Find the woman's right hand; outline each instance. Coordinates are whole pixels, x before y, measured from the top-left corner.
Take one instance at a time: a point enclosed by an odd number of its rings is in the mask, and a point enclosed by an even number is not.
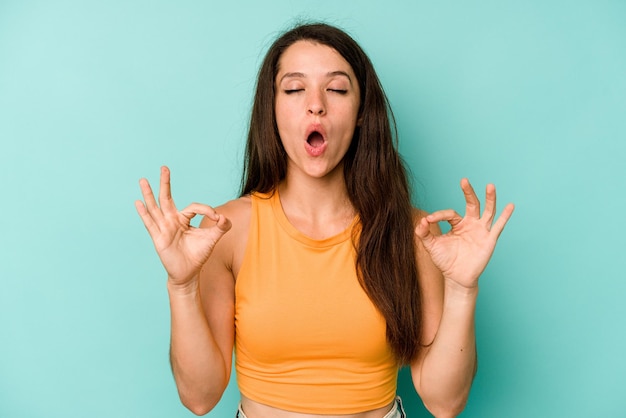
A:
[[[146,179],[140,179],[140,185],[145,202],[139,200],[135,202],[136,209],[151,237],[157,252],[168,274],[168,279],[172,285],[183,287],[191,283],[197,276],[202,266],[206,262],[218,241],[231,227],[230,221],[222,215],[217,214],[213,208],[203,204],[193,203],[182,210],[178,211],[171,196],[170,175],[169,169],[164,165],[161,169],[159,197],[158,205],[149,183]],[[190,223],[191,219],[199,214],[215,221],[215,225],[208,228],[195,228]]]

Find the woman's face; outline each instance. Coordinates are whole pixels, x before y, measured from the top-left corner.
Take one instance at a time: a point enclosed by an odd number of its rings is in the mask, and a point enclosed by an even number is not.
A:
[[[290,176],[297,172],[310,177],[321,178],[341,171],[343,158],[349,148],[357,122],[360,100],[360,92],[358,82],[350,65],[337,51],[330,47],[308,41],[298,41],[286,49],[279,60],[278,71],[276,78],[275,112],[277,125],[280,137],[288,157],[288,172]]]

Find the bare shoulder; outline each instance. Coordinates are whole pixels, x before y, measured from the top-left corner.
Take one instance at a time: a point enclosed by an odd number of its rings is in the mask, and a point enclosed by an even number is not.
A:
[[[244,250],[246,245],[250,222],[251,208],[252,205],[250,196],[247,195],[227,202],[215,208],[216,213],[224,216],[230,220],[232,227],[220,240],[216,245],[213,253],[210,258],[211,264],[218,262],[225,268],[230,271],[234,279],[242,259]],[[205,217],[201,222],[200,228],[214,226],[215,222]]]
[[[241,197],[214,208],[217,213],[229,219],[232,227],[223,235],[215,245],[213,251],[201,270],[199,276],[199,283],[200,295],[203,309],[208,325],[215,340],[219,346],[226,363],[227,369],[230,370],[232,352],[234,341],[235,285],[236,269],[245,247],[250,215],[251,202],[249,197]],[[209,228],[215,226],[216,222],[205,217],[200,224],[200,228]]]
[[[240,197],[215,208],[217,213],[229,219],[231,223],[231,229],[224,234],[216,244],[211,255],[200,271],[200,293],[205,315],[212,330],[224,353],[231,353],[234,333],[235,280],[247,241],[251,208],[251,201],[249,197]],[[215,221],[204,217],[199,228],[209,228],[215,225]]]
[[[225,216],[234,224],[242,220],[249,218],[251,207],[251,199],[249,195],[245,195],[236,199],[231,200],[221,205],[214,208],[217,213]],[[205,217],[202,221],[200,227],[206,227],[216,223]]]
[[[224,237],[231,235],[234,231],[236,235],[241,228],[241,223],[249,223],[251,207],[251,199],[248,195],[229,201],[219,206],[214,208],[217,213],[223,215],[231,221],[232,225],[231,231],[224,235]],[[199,227],[204,228],[215,225],[216,222],[204,216]]]
[[[251,197],[248,195],[246,195],[230,201],[229,201],[215,209],[219,212],[222,211],[225,215],[229,215],[234,219],[239,215],[249,216],[251,208]]]

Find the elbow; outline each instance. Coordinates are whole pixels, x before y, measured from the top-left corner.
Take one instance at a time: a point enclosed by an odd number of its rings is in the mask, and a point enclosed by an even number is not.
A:
[[[421,387],[422,391],[417,390],[427,410],[435,417],[440,418],[456,417],[463,412],[468,402],[474,376],[476,372],[476,367],[474,366],[471,375],[467,375],[463,378],[458,378],[454,380],[449,379],[445,379],[446,383],[442,385],[437,383],[441,383],[440,381],[432,382],[427,388]]]
[[[465,406],[459,407],[461,408],[455,407],[447,407],[431,408],[427,405],[425,405],[428,410],[434,417],[439,418],[454,418],[461,414]]]
[[[179,398],[184,407],[197,416],[202,416],[212,411],[221,399],[229,381],[227,377],[224,381],[216,385],[212,382],[204,384],[185,382],[183,380],[177,381],[177,387]]]
[[[185,407],[194,414],[198,416],[206,415],[208,413],[215,407],[221,398],[221,394],[206,394],[203,396],[194,395],[190,394],[179,393],[180,400]]]
[[[198,416],[205,415],[213,409],[218,402],[191,400],[185,399],[181,397],[181,401],[186,408],[194,414]]]
[[[467,401],[467,397],[462,397],[462,398],[448,402],[444,403],[424,404],[426,408],[434,417],[439,418],[452,418],[456,417],[462,413],[465,408]]]
[[[205,405],[185,405],[189,411],[191,411],[194,415],[198,416],[202,416],[207,414],[212,408],[204,406]]]

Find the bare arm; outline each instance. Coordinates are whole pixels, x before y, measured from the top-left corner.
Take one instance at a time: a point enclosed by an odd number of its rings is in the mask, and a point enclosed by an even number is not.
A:
[[[176,209],[171,196],[169,170],[164,166],[161,171],[160,187],[158,204],[146,179],[140,181],[144,202],[136,201],[136,208],[153,241],[158,254],[168,274],[167,285],[171,311],[171,348],[170,355],[174,376],[182,402],[195,414],[204,414],[214,407],[221,397],[230,376],[231,357],[234,329],[234,298],[232,273],[225,267],[224,256],[227,250],[220,250],[224,245],[217,245],[231,228],[230,219],[208,206],[195,203],[180,211]],[[213,285],[208,302],[213,302],[211,310],[212,316],[206,316],[200,296],[200,284],[203,277]],[[190,220],[198,214],[205,215],[202,227],[196,228],[190,225]]]
[[[205,274],[204,270],[187,288],[176,288],[168,283],[171,314],[171,331],[170,360],[180,399],[185,406],[197,415],[202,415],[212,410],[221,398],[230,379],[234,333],[234,297],[233,280],[231,274],[221,275],[214,271]],[[209,288],[205,292],[201,288]]]
[[[431,327],[424,332],[433,336],[432,344],[424,349],[411,365],[412,376],[416,388],[427,408],[437,417],[454,417],[464,409],[476,370],[477,360],[474,321],[479,277],[486,266],[495,248],[496,242],[514,208],[511,204],[506,206],[501,216],[494,223],[496,198],[494,185],[487,186],[485,212],[480,216],[480,203],[469,182],[465,179],[460,183],[466,199],[466,216],[462,217],[452,210],[439,211],[421,218],[416,229],[419,253],[428,254],[428,258],[421,255],[420,275],[426,305],[425,315],[430,315],[430,319],[426,318],[425,325]],[[448,221],[452,228],[447,234],[441,236],[436,224],[441,221]],[[433,334],[434,323],[437,329]],[[437,309],[440,313],[437,318]]]
[[[250,213],[250,201],[246,198],[240,198],[216,209],[220,213],[233,220],[232,229],[216,245],[211,256],[203,266],[198,277],[198,286],[194,294],[193,312],[189,319],[181,317],[179,326],[172,328],[171,361],[181,399],[188,408],[199,414],[204,414],[213,408],[220,399],[230,379],[235,332],[235,280],[247,241]],[[216,223],[206,216],[199,227],[210,228]],[[207,330],[200,333],[201,328]],[[191,322],[198,319],[199,323]],[[174,319],[174,308],[172,314]]]
[[[423,272],[420,277],[431,282],[437,288],[429,291],[440,295],[438,299],[430,302],[433,319],[430,321],[438,323],[435,336],[430,339],[424,338],[424,344],[430,344],[423,348],[418,357],[411,365],[411,371],[414,384],[427,409],[437,417],[456,416],[464,409],[476,369],[476,346],[474,330],[474,313],[477,289],[476,293],[470,292],[465,293],[461,289],[457,289],[441,276],[441,272],[430,270],[428,266],[425,270],[429,270],[432,275],[428,280]],[[434,314],[439,307],[439,315]]]

